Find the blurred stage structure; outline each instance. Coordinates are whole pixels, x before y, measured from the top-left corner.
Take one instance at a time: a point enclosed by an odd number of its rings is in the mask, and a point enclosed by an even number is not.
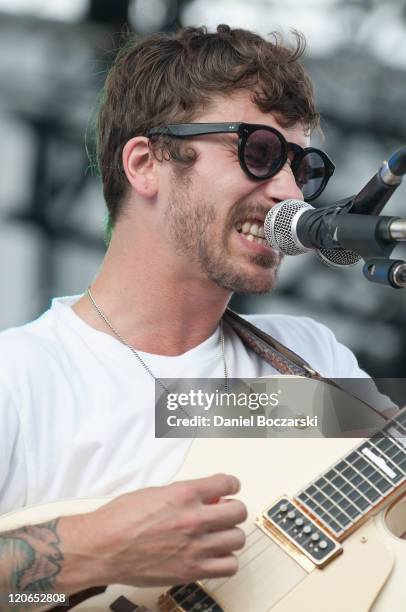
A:
[[[390,153],[406,143],[406,6],[401,2],[385,2],[342,0],[285,0],[284,4],[269,0],[203,2],[199,0],[85,0],[46,2],[0,0],[0,124],[1,128],[0,203],[0,271],[1,287],[0,329],[28,321],[48,307],[51,296],[82,292],[95,273],[105,250],[103,239],[105,213],[100,184],[86,150],[94,147],[92,130],[98,94],[122,32],[131,28],[141,35],[155,30],[172,30],[181,25],[214,25],[222,23],[253,29],[263,34],[281,28],[287,33],[292,26],[304,32],[309,42],[305,62],[315,84],[326,140],[322,145],[337,164],[336,175],[319,204],[335,201],[360,190]],[[284,259],[278,287],[270,296],[234,296],[232,305],[241,312],[281,312],[310,316],[328,325],[358,356],[362,366],[375,376],[405,377],[406,349],[405,292],[370,284],[361,275],[361,267],[340,271],[328,269],[312,255]],[[406,187],[401,185],[385,209],[385,214],[406,216]]]

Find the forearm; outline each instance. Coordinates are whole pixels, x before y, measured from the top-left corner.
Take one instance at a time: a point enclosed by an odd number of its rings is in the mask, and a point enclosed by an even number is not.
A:
[[[238,564],[233,552],[244,546],[245,534],[235,526],[247,519],[246,507],[238,500],[230,500],[225,504],[213,505],[212,500],[235,494],[239,489],[239,481],[231,475],[218,474],[209,477],[143,489],[122,495],[91,512],[61,518],[34,526],[30,526],[0,534],[0,592],[34,593],[43,592],[69,595],[110,584],[121,584],[146,587],[185,583],[206,578],[229,577],[237,572]]]
[[[76,516],[60,518],[37,525],[27,526],[0,534],[0,593],[4,595],[10,593],[64,593],[68,595],[99,584],[98,563],[92,552],[91,532],[87,515],[76,515]]]

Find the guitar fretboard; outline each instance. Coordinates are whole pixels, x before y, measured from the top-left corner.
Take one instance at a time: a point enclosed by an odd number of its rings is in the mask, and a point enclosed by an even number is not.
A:
[[[394,490],[398,488],[406,480],[406,409],[404,409],[377,434],[362,443],[300,492],[296,497],[299,502],[307,507],[313,515],[320,519],[338,536],[342,535]]]

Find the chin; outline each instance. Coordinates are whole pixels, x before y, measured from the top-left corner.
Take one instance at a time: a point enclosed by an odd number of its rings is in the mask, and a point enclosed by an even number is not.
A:
[[[240,285],[245,285],[245,289],[242,293],[261,294],[270,292],[275,286],[277,282],[279,266],[274,264],[272,267],[263,267],[260,265],[250,266],[250,270],[246,272],[245,279],[242,275]],[[240,289],[239,293],[241,293]]]
[[[234,293],[243,294],[264,294],[270,292],[274,287],[277,281],[277,268],[269,269],[266,270],[257,266],[256,265],[254,270],[246,271],[239,270],[232,273],[224,274],[211,279],[214,281],[220,286]]]
[[[241,294],[249,294],[253,295],[256,294],[258,295],[268,293],[273,289],[276,283],[276,279],[269,280],[269,278],[267,282],[258,282],[258,280],[249,282],[242,283],[234,289],[234,292]]]

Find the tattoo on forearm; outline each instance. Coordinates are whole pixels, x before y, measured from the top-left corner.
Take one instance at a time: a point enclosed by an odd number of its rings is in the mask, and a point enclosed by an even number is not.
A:
[[[59,547],[60,541],[57,531],[58,518],[49,522],[39,525],[24,527],[16,530],[0,533],[0,592],[53,592],[56,578],[62,569],[63,556]]]

